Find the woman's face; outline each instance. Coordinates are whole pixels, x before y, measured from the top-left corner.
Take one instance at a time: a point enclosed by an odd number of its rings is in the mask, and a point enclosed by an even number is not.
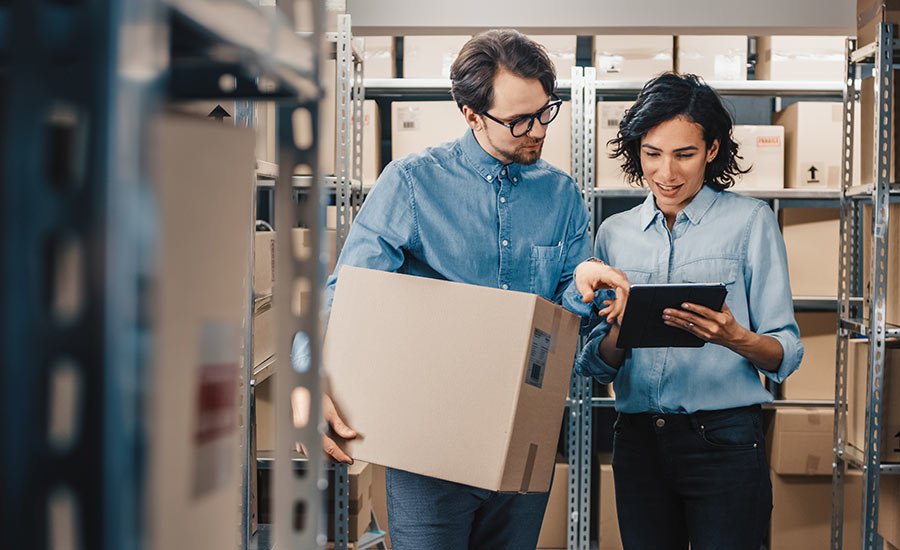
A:
[[[717,140],[707,150],[701,126],[680,115],[653,127],[641,140],[641,163],[643,174],[656,200],[657,206],[668,218],[674,219],[675,215],[688,205],[704,184],[705,165],[716,157],[719,145]]]

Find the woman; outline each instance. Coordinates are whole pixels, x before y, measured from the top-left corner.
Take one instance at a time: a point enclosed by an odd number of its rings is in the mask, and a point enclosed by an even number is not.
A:
[[[604,383],[614,382],[618,415],[615,425],[613,465],[620,530],[625,550],[660,549],[759,549],[771,514],[772,499],[759,404],[773,399],[760,382],[759,372],[779,383],[799,366],[803,351],[793,313],[784,243],[772,210],[761,201],[725,191],[743,171],[738,165],[738,145],[731,139],[732,121],[716,92],[693,75],[664,74],[646,84],[636,102],[622,120],[612,156],[619,159],[629,180],[649,187],[651,193],[639,207],[606,219],[598,230],[594,256],[625,271],[631,283],[726,282],[728,295],[720,313],[691,303],[663,311],[664,324],[692,333],[708,343],[701,348],[650,348],[627,351],[615,347],[620,324],[604,321],[593,328],[575,369]]]

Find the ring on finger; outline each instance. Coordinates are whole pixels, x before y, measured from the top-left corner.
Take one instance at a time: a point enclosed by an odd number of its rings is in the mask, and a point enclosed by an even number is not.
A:
[[[689,328],[694,328],[695,324],[693,322],[689,322],[688,325]]]

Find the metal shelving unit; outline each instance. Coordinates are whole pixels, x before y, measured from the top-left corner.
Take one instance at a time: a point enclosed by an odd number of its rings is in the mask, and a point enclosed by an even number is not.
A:
[[[887,255],[889,230],[888,205],[898,193],[898,185],[891,183],[891,126],[893,119],[893,63],[898,44],[893,35],[893,24],[881,23],[877,29],[875,42],[856,49],[856,40],[847,39],[846,82],[843,97],[843,150],[841,209],[841,245],[839,280],[840,325],[836,331],[838,352],[836,359],[834,446],[835,457],[833,474],[831,548],[837,550],[843,548],[844,530],[844,478],[847,466],[857,468],[863,471],[863,516],[861,538],[864,550],[881,550],[884,541],[878,533],[879,483],[881,474],[900,474],[900,464],[881,464],[881,442],[885,440],[881,423],[885,369],[885,338],[900,337],[900,327],[890,327],[885,319],[888,261],[898,262]],[[860,76],[859,66],[873,64],[875,112],[860,115],[874,117],[874,150],[877,156],[874,168],[875,184],[852,186],[853,162],[854,122],[857,100],[853,84]],[[859,451],[847,445],[847,391],[849,338],[854,334],[862,334],[868,337],[868,352],[864,450]],[[871,280],[863,281],[859,270],[862,232],[862,205],[865,201],[872,204],[872,251]],[[870,319],[864,319],[862,309],[852,296],[859,296],[865,283],[870,283],[871,294],[863,299],[869,306]]]
[[[306,2],[316,32],[300,38],[293,31],[293,2],[271,11],[242,0],[134,0],[47,4],[21,0],[0,4],[0,25],[7,33],[0,43],[0,106],[4,111],[2,149],[3,271],[3,414],[0,429],[5,441],[16,441],[2,451],[3,518],[9,547],[54,548],[139,549],[151,534],[144,520],[147,416],[143,395],[153,342],[152,287],[158,276],[151,251],[160,222],[153,207],[154,185],[147,159],[151,123],[164,100],[221,99],[266,99],[280,102],[282,159],[315,167],[316,142],[301,150],[292,145],[292,112],[298,108],[315,113],[318,102],[318,39],[325,17],[321,1]],[[287,547],[317,548],[321,467],[317,460],[304,479],[285,474],[277,506],[281,517],[291,517],[289,510],[304,508],[306,521],[300,526],[284,520],[277,537]],[[64,449],[48,449],[46,423],[21,422],[23,413],[40,420],[54,404],[49,388],[62,358],[79,382],[81,409],[72,442]],[[77,295],[82,308],[67,320],[48,307],[43,282],[58,278],[65,266],[45,252],[47,236],[70,234],[82,251],[83,280]],[[316,457],[321,452],[318,436],[318,349],[314,349],[312,368],[283,381],[282,388],[300,385],[311,392],[310,421],[305,427],[279,426],[282,437],[303,440]],[[293,317],[286,292],[278,294],[285,333],[295,328],[318,333],[318,316]],[[318,271],[313,263],[282,262],[282,281],[298,273],[315,280]],[[316,222],[315,212],[295,210],[288,194],[278,203],[285,216]],[[72,524],[64,529],[47,510],[59,505]],[[240,382],[249,396],[250,363]],[[249,416],[245,398],[240,429],[245,430]],[[249,527],[244,520],[240,539],[248,543]],[[313,114],[308,132],[315,137],[317,121]],[[275,186],[290,189],[288,177]],[[245,475],[243,509],[247,508]],[[271,84],[261,90],[260,78]]]

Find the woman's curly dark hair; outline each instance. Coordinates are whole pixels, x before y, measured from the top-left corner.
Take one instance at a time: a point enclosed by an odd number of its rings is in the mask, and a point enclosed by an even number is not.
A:
[[[664,73],[645,84],[633,106],[627,110],[620,124],[617,137],[607,143],[615,148],[609,157],[622,159],[622,169],[630,183],[643,185],[643,175],[640,159],[641,140],[653,127],[679,116],[683,116],[702,127],[704,139],[707,149],[718,139],[719,147],[717,155],[706,167],[703,184],[717,190],[723,190],[734,185],[736,175],[748,173],[751,168],[743,169],[738,165],[738,145],[732,138],[733,121],[717,93],[698,77],[691,74]]]

